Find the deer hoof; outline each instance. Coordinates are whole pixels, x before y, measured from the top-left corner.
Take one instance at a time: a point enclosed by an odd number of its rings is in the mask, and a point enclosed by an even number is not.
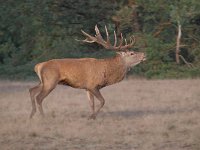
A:
[[[88,120],[92,119],[95,120],[96,119],[96,115],[94,114],[93,114],[89,116],[88,119]]]

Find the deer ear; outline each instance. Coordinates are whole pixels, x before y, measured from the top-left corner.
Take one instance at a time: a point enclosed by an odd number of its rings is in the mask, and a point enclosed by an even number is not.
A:
[[[121,52],[115,52],[120,55],[121,55]]]
[[[124,52],[118,52],[116,53],[122,56],[125,56],[126,53]]]

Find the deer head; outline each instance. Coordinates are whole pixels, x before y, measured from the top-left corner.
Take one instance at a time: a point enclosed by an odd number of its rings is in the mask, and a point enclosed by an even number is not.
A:
[[[140,63],[141,62],[145,61],[146,59],[146,57],[144,53],[142,52],[127,51],[125,52],[117,52],[122,58],[126,64],[127,67],[132,67]]]
[[[89,35],[89,34],[82,30],[81,29],[82,33],[86,36],[86,39],[81,41],[84,42],[89,43],[93,43],[95,42],[101,45],[105,48],[107,49],[116,51],[118,55],[122,56],[121,57],[124,61],[127,66],[127,67],[131,67],[136,65],[145,60],[146,60],[145,54],[142,52],[138,52],[130,51],[129,49],[133,46],[135,42],[135,38],[134,36],[130,37],[130,43],[128,44],[126,39],[124,39],[122,33],[120,35],[120,39],[118,47],[117,44],[117,38],[115,30],[114,33],[114,45],[111,45],[111,44],[108,31],[106,26],[105,25],[106,37],[107,37],[106,41],[103,39],[101,34],[96,24],[95,29],[96,35],[94,36]],[[125,45],[122,44],[125,42]]]

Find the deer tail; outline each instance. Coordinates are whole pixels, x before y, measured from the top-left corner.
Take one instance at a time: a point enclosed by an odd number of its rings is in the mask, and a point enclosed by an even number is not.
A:
[[[35,65],[34,70],[38,76],[42,84],[41,70],[42,72],[42,63],[38,63],[40,64]]]

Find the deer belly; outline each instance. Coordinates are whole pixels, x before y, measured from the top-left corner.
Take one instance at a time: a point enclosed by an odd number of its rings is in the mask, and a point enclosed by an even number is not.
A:
[[[62,80],[58,83],[60,84],[70,86],[74,88],[76,88],[85,89],[86,87],[86,82],[85,84],[84,80],[72,78],[74,79],[72,79],[67,78]]]

